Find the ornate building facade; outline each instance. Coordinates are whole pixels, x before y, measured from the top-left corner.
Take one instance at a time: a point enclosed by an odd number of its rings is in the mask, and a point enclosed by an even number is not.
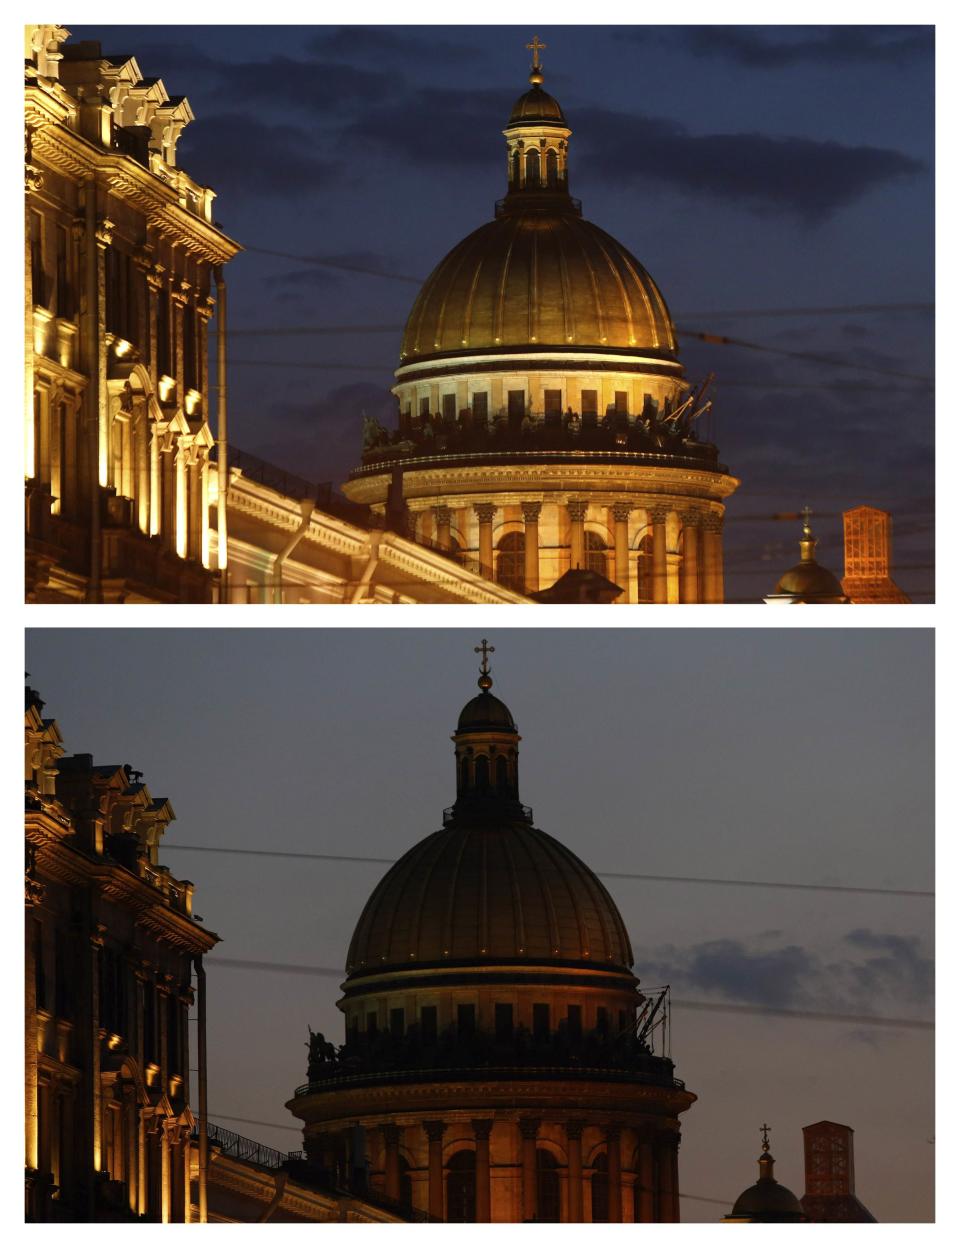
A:
[[[212,222],[213,194],[176,165],[177,142],[193,115],[186,98],[169,96],[160,78],[144,78],[133,56],[104,56],[96,42],[70,43],[62,25],[26,26],[25,455],[28,601],[211,601],[213,594],[209,507],[211,385],[207,373],[207,324],[214,308],[210,279],[240,248]]]
[[[28,688],[25,713],[26,850],[25,1039],[26,1215],[30,1221],[190,1221],[193,1214],[206,1221],[205,1158],[197,1171],[191,1137],[205,1113],[205,986],[203,956],[219,939],[192,916],[193,883],[174,879],[157,858],[161,839],[174,814],[168,799],[153,797],[138,773],[125,766],[97,766],[87,754],[66,757],[56,722],[43,717],[43,702]],[[191,1084],[188,1012],[196,1009],[198,1081]],[[191,1182],[200,1187],[195,1202],[191,1199]]]
[[[674,1075],[673,1062],[652,1041],[664,1017],[665,989],[650,997],[639,992],[629,940],[615,903],[594,873],[566,847],[534,826],[532,812],[519,801],[517,727],[507,706],[494,696],[485,653],[478,694],[464,706],[454,735],[457,797],[438,830],[407,852],[385,875],[362,912],[351,942],[342,1000],[347,1043],[338,1051],[321,1036],[313,1039],[307,1082],[287,1105],[304,1124],[305,1158],[318,1173],[346,1173],[396,1205],[447,1222],[666,1222],[678,1220],[679,1117],[696,1099]]]
[[[580,203],[568,191],[570,129],[558,101],[544,91],[537,39],[529,89],[517,100],[505,128],[507,189],[493,220],[467,237],[440,262],[422,288],[406,323],[396,380],[400,426],[392,432],[367,423],[362,461],[343,488],[347,495],[382,512],[403,499],[418,538],[453,552],[481,573],[528,595],[547,589],[570,569],[588,568],[618,585],[620,602],[722,602],[724,501],[739,484],[719,461],[717,447],[699,438],[697,422],[710,407],[705,385],[693,387],[685,380],[669,310],[653,279],[624,246],[582,216]]]

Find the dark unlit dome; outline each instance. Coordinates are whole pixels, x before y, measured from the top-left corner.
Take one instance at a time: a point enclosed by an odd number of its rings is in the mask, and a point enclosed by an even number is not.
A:
[[[427,837],[394,864],[372,894],[355,929],[347,960],[348,973],[468,960],[516,959],[539,962],[575,962],[629,970],[633,961],[629,938],[614,901],[592,871],[564,845],[525,821],[493,818],[459,821]]]
[[[486,690],[470,700],[464,707],[459,717],[457,728],[458,732],[500,728],[510,731],[516,731],[516,726],[509,708],[499,699]]]

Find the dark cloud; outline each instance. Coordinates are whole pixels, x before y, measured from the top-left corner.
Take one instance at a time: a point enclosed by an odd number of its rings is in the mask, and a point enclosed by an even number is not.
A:
[[[805,64],[840,66],[901,64],[919,57],[932,57],[934,46],[934,26],[852,26],[763,28],[744,26],[718,26],[669,28],[649,35],[645,30],[635,30],[630,37],[647,41],[652,38],[696,56],[726,60],[748,69],[773,70]]]
[[[882,1014],[908,1002],[927,1016],[934,997],[934,961],[923,952],[920,939],[859,928],[847,933],[836,956],[827,957],[793,943],[770,948],[752,947],[743,941],[726,939],[703,942],[684,948],[668,946],[656,951],[654,958],[634,966],[638,977],[647,982],[670,982],[675,990],[694,991],[728,1001],[771,1007]]]
[[[317,156],[306,132],[288,123],[274,124],[238,114],[220,114],[199,119],[184,131],[179,150],[180,162],[202,183],[215,187],[220,195],[270,197],[327,190],[341,183],[346,171],[342,163]]]
[[[925,167],[917,159],[891,149],[796,137],[779,137],[757,133],[694,135],[676,121],[592,109],[581,111],[577,118],[581,140],[588,149],[577,158],[586,175],[599,177],[611,183],[647,186],[654,182],[702,197],[714,196],[757,209],[786,211],[809,223],[822,222],[842,207],[854,202],[870,191],[896,179],[918,173]]]
[[[308,38],[303,45],[303,50],[321,56],[334,56],[353,62],[363,62],[381,53],[404,56],[413,55],[459,61],[470,60],[478,54],[475,45],[437,38],[433,33],[436,28],[427,28],[427,40],[419,39],[411,32],[417,28],[404,29],[402,33],[395,28],[363,26],[350,27],[322,28]],[[469,28],[459,28],[464,34]]]
[[[412,90],[396,105],[375,104],[365,109],[344,131],[344,144],[352,149],[359,140],[400,157],[427,166],[437,166],[482,168],[485,162],[500,161],[503,141],[496,124],[497,119],[507,120],[509,103],[501,90],[485,88],[459,94],[453,103],[448,89],[426,87]]]
[[[333,61],[297,60],[287,57],[273,57],[268,60],[218,63],[216,71],[223,86],[237,98],[253,107],[289,106],[318,113],[338,113],[355,104],[381,101],[401,87],[402,79],[398,73],[358,68]]]

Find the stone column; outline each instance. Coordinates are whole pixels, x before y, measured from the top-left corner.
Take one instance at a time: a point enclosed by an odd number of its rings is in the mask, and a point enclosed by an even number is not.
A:
[[[490,1136],[493,1124],[492,1120],[473,1120],[472,1124],[475,1138],[475,1220],[479,1223],[491,1222],[491,1205]]]
[[[680,1201],[678,1167],[678,1156],[680,1139],[679,1132],[671,1138],[669,1160],[672,1202],[672,1221],[680,1222]]]
[[[606,1138],[607,1161],[608,1203],[608,1221],[612,1223],[623,1222],[621,1166],[621,1128],[619,1124],[614,1124],[607,1127]]]
[[[682,512],[681,518],[683,529],[683,561],[680,590],[680,600],[684,603],[696,603],[700,601],[699,578],[701,527],[702,522],[700,513],[694,509]]]
[[[539,588],[539,519],[542,505],[538,502],[527,502],[521,504],[524,524],[524,580],[527,593],[537,592]]]
[[[475,503],[474,508],[479,524],[479,558],[481,575],[490,580],[494,579],[493,556],[492,523],[495,510],[494,503]]]
[[[439,1221],[443,1221],[444,1209],[442,1140],[446,1125],[440,1120],[429,1120],[422,1123],[428,1139],[428,1211],[431,1217]]]
[[[388,1199],[398,1203],[400,1199],[400,1158],[399,1151],[400,1129],[395,1123],[381,1124],[381,1132],[384,1140],[385,1156],[384,1170],[385,1176],[385,1193]]]
[[[663,507],[654,507],[649,510],[649,517],[652,528],[653,550],[653,603],[668,603],[668,597],[666,543],[666,525],[667,509]]]
[[[611,509],[613,521],[615,556],[615,581],[623,590],[623,594],[615,601],[622,603],[629,603],[629,565],[628,522],[632,507],[631,503],[615,503]]]
[[[654,1152],[652,1139],[647,1134],[642,1134],[639,1143],[639,1161],[638,1176],[640,1187],[640,1195],[639,1222],[655,1222]]]
[[[570,570],[584,567],[584,521],[588,504],[584,501],[575,501],[567,502],[567,508],[570,519]]]
[[[722,539],[723,517],[719,514],[711,512],[704,518],[703,557],[704,579],[704,601],[709,602],[724,602]]]
[[[36,984],[34,907],[42,898],[41,887],[33,876],[35,847],[28,842],[28,854],[25,895],[26,914],[25,951],[26,958],[24,980],[25,998],[25,1164],[28,1172],[38,1172],[39,1166],[38,1032],[37,1004],[35,989]]]
[[[175,390],[177,406],[182,407],[185,391],[184,364],[184,317],[190,314],[188,303],[191,287],[187,281],[174,279],[171,290],[172,342],[172,365],[176,386]]]
[[[141,1107],[138,1116],[138,1130],[137,1143],[138,1165],[138,1212],[142,1215],[146,1214],[148,1202],[148,1149],[146,1111]]]
[[[537,1134],[540,1123],[539,1119],[524,1118],[519,1121],[521,1141],[522,1187],[522,1221],[529,1222],[536,1220],[537,1214]]]
[[[579,1121],[571,1121],[566,1124],[566,1131],[568,1146],[568,1222],[573,1223],[583,1222],[582,1136],[583,1123]]]
[[[183,1170],[183,1220],[186,1225],[192,1222],[191,1183],[191,1145],[189,1135],[183,1133],[181,1137],[181,1143]]]
[[[657,1154],[659,1186],[658,1201],[660,1222],[673,1222],[677,1220],[676,1213],[675,1165],[676,1161],[676,1137],[664,1136],[657,1141]]]
[[[436,528],[436,543],[442,550],[449,550],[451,543],[451,534],[450,530],[451,520],[451,512],[449,507],[442,505],[434,508]]]
[[[161,1123],[160,1134],[161,1188],[161,1202],[160,1219],[165,1225],[171,1221],[171,1189],[172,1185],[170,1133],[168,1129],[169,1120],[165,1120]]]
[[[147,324],[149,371],[154,392],[157,390],[159,377],[158,336],[159,301],[162,292],[162,297],[166,298],[164,278],[165,266],[158,263],[152,263],[146,275],[148,293]]]

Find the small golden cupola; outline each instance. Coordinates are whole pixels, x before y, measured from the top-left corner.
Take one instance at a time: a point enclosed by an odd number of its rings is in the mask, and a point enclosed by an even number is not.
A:
[[[760,1129],[762,1134],[762,1153],[758,1159],[759,1175],[757,1182],[743,1192],[736,1201],[730,1214],[722,1218],[723,1222],[807,1222],[799,1199],[790,1190],[774,1179],[774,1160],[770,1152],[769,1126],[765,1123]]]
[[[815,555],[817,540],[812,531],[811,522],[812,510],[804,506],[802,535],[800,541],[800,562],[788,570],[779,580],[772,594],[768,595],[765,600],[768,604],[787,603],[849,603],[848,599],[841,584],[834,574],[817,562]]]
[[[544,74],[538,53],[546,47],[535,35],[532,42],[526,46],[534,53],[529,77],[530,87],[515,103],[506,128],[503,132],[507,140],[508,158],[508,196],[504,206],[507,211],[514,205],[528,210],[536,204],[528,200],[521,205],[519,197],[566,195],[568,187],[568,143],[571,133],[559,103],[543,89]]]

